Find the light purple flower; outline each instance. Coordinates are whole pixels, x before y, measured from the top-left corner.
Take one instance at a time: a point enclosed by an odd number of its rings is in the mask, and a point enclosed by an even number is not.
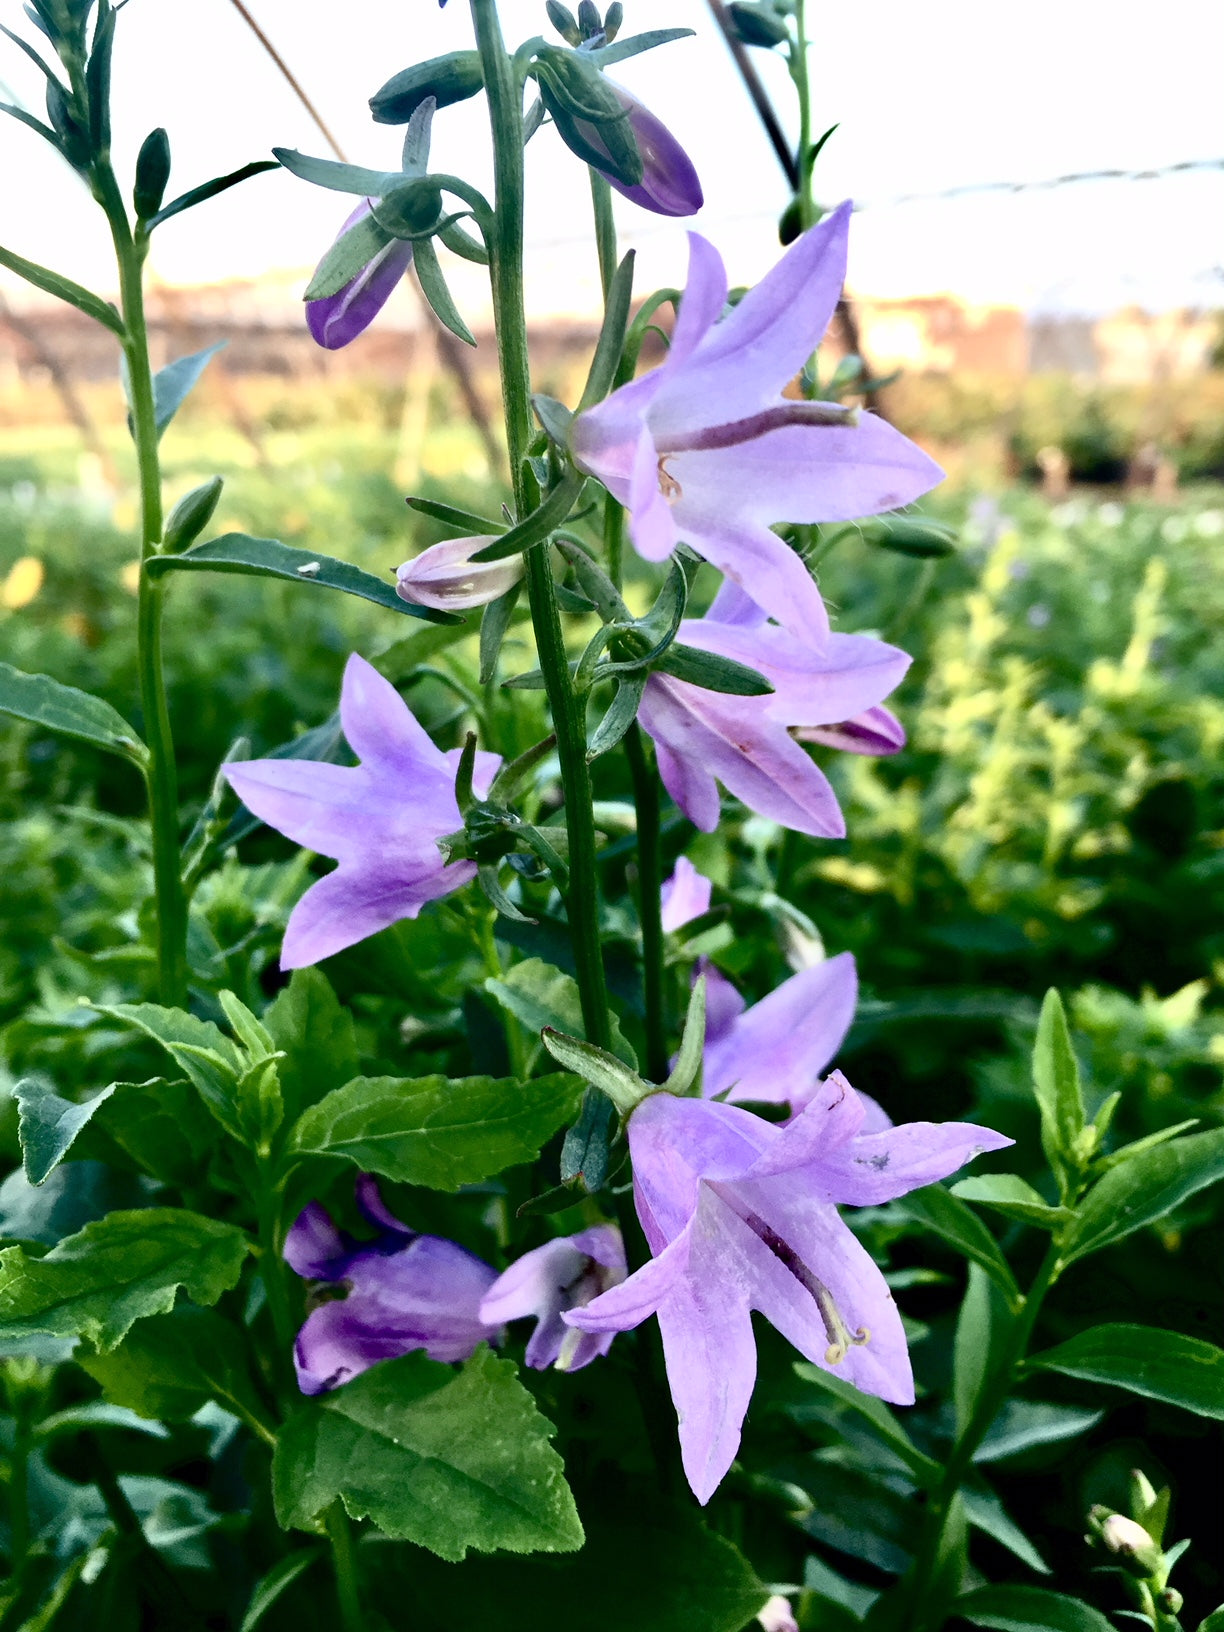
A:
[[[494,562],[473,562],[470,557],[490,545],[489,537],[461,537],[442,541],[430,547],[397,569],[397,594],[406,601],[442,610],[462,610],[484,605],[504,594],[522,578],[524,570],[523,555],[516,555]]]
[[[756,1617],[765,1632],[800,1632],[799,1626],[793,1612],[788,1598],[779,1593],[770,1597]]]
[[[345,737],[362,762],[356,768],[288,758],[256,760],[226,765],[223,773],[252,813],[302,846],[339,861],[337,869],[307,889],[290,916],[281,957],[281,968],[291,969],[315,963],[405,918],[415,917],[423,904],[470,882],[477,870],[470,860],[445,864],[436,841],[462,825],[453,787],[461,750],[438,750],[392,685],[355,653],[345,668],[339,708]],[[478,796],[486,794],[501,757],[480,751],[472,780]]]
[[[561,1316],[568,1309],[584,1307],[605,1291],[626,1279],[626,1263],[621,1233],[613,1224],[600,1224],[569,1237],[557,1238],[517,1259],[489,1288],[480,1304],[480,1316],[487,1326],[498,1327],[512,1320],[534,1316],[538,1322],[526,1348],[526,1365],[538,1370],[553,1366],[562,1371],[576,1371],[609,1351],[615,1332],[585,1333],[566,1326]]]
[[[585,1332],[629,1330],[657,1312],[687,1477],[699,1501],[708,1501],[736,1455],[757,1369],[750,1312],[761,1312],[807,1359],[871,1393],[898,1404],[913,1402],[913,1381],[902,1324],[883,1275],[837,1212],[838,1205],[876,1206],[949,1175],[974,1156],[1012,1143],[989,1129],[961,1123],[915,1123],[863,1134],[864,1107],[851,1085],[836,1071],[795,1119],[779,1127],[734,1106],[657,1092],[640,1103],[627,1123],[637,1211],[654,1257],[622,1284],[562,1318]]]
[[[707,1028],[701,1091],[709,1098],[726,1096],[730,1101],[788,1103],[798,1111],[819,1091],[820,1077],[836,1054],[852,1022],[857,1000],[857,976],[853,954],[846,952],[799,972],[749,1009],[731,984],[716,971],[707,971]],[[710,1005],[711,981],[733,993],[737,1008],[724,997]]]
[[[414,245],[408,240],[393,239],[370,260],[356,275],[335,294],[306,302],[306,319],[311,335],[320,346],[333,350],[346,346],[368,327],[386,302],[411,263]],[[345,221],[337,238],[371,213],[375,200],[365,197]]]
[[[707,912],[710,906],[712,882],[698,871],[686,857],[682,856],[677,859],[673,873],[661,887],[662,925],[665,932],[672,933]]]
[[[301,1392],[312,1396],[337,1387],[378,1362],[421,1349],[433,1360],[451,1362],[468,1359],[480,1342],[497,1340],[497,1327],[482,1320],[479,1306],[497,1272],[453,1241],[413,1232],[386,1209],[372,1175],[362,1174],[356,1183],[358,1209],[380,1232],[372,1241],[360,1241],[338,1229],[320,1203],[310,1203],[289,1229],[283,1254],[287,1262],[303,1279],[347,1286],[347,1295],[316,1306],[299,1331],[293,1352]]]
[[[899,720],[887,708],[877,705],[846,721],[828,725],[799,727],[793,733],[797,740],[864,755],[879,757],[899,752],[906,745],[906,733]]]
[[[885,421],[866,413],[856,423],[828,423],[837,406],[783,397],[783,391],[819,344],[840,295],[844,278],[850,206],[846,203],[798,239],[769,274],[720,321],[728,293],[724,266],[712,244],[690,233],[690,270],[667,361],[577,417],[571,434],[575,459],[629,509],[632,541],[646,559],[661,561],[683,540],[714,564],[782,624],[815,640],[828,629],[828,619],[819,592],[802,560],[769,528],[773,522],[832,522],[881,512],[909,503],[943,478],[938,465]]]
[[[773,624],[731,624],[708,617],[680,623],[678,641],[736,660],[761,674],[775,687],[771,696],[747,697],[711,691],[657,672],[649,677],[639,710],[639,722],[655,741],[660,776],[676,804],[699,829],[713,832],[719,819],[718,782],[755,812],[799,832],[822,837],[843,837],[846,826],[827,778],[789,734],[792,727],[821,727],[851,719],[875,705],[897,685],[911,662],[908,654],[868,636],[830,634],[817,646]]]
[[[689,156],[665,124],[623,87],[604,76],[606,83],[627,113],[642,160],[643,173],[641,182],[633,185],[623,183],[610,171],[599,170],[615,190],[643,208],[665,216],[680,217],[694,214],[702,207],[704,200],[699,177]],[[596,151],[607,151],[596,124],[580,119],[574,119],[579,132],[588,145]]]

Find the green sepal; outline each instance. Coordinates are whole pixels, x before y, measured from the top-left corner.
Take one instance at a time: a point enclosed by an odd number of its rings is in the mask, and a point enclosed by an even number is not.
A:
[[[463,50],[449,53],[414,65],[392,76],[368,101],[374,122],[389,124],[405,124],[426,99],[432,97],[439,108],[468,99],[483,89],[483,72],[478,50]]]
[[[695,36],[695,30],[682,27],[651,30],[589,50],[585,54],[602,68],[682,38]]]
[[[468,345],[475,346],[476,340],[455,304],[445,280],[436,251],[430,239],[422,239],[415,244],[414,263],[420,288],[435,315],[447,330]]]
[[[502,535],[495,542],[470,557],[475,562],[497,561],[521,552],[542,541],[556,528],[564,523],[583,486],[583,477],[574,471],[568,471],[537,509]]]
[[[672,642],[652,663],[655,671],[703,689],[736,696],[761,696],[771,694],[774,688],[761,674],[745,665],[722,655]]]
[[[566,145],[585,162],[628,187],[641,184],[644,165],[627,111],[602,77],[590,54],[544,44],[536,52],[533,69],[540,95]],[[592,143],[580,127],[593,124],[604,146],[602,150]]]
[[[632,299],[635,252],[630,249],[621,260],[607,292],[604,316],[581,399],[576,414],[605,399],[612,388],[623,353]]]

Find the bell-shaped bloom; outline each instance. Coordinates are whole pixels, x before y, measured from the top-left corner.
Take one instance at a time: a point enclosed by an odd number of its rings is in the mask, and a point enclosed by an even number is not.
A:
[[[901,1320],[882,1273],[837,1212],[838,1205],[876,1206],[945,1177],[974,1156],[1012,1143],[989,1129],[961,1123],[912,1123],[872,1133],[863,1132],[865,1107],[840,1073],[833,1073],[799,1115],[784,1125],[772,1124],[736,1106],[658,1093],[643,1100],[628,1119],[636,1208],[654,1257],[619,1286],[562,1318],[588,1333],[627,1330],[658,1314],[686,1476],[700,1502],[708,1501],[736,1455],[757,1369],[750,1313],[758,1311],[809,1360],[869,1393],[900,1404],[914,1401],[912,1374]]]
[[[797,727],[793,734],[797,740],[863,755],[879,757],[897,753],[906,745],[906,734],[899,720],[885,707],[876,705],[852,719],[829,725]]]
[[[491,1267],[453,1241],[412,1231],[387,1210],[372,1176],[363,1173],[356,1182],[358,1210],[378,1232],[372,1240],[361,1241],[338,1229],[322,1205],[312,1202],[290,1227],[283,1252],[287,1262],[302,1278],[348,1289],[345,1296],[320,1303],[308,1316],[297,1337],[293,1356],[301,1392],[316,1395],[337,1387],[378,1362],[421,1349],[433,1360],[451,1362],[467,1359],[480,1342],[495,1340],[498,1332],[480,1317],[480,1301],[497,1276]]]
[[[793,727],[818,727],[849,720],[875,705],[898,685],[911,661],[907,653],[868,636],[831,634],[816,646],[771,623],[752,627],[705,618],[681,623],[678,641],[732,659],[758,672],[775,687],[771,695],[749,697],[717,692],[656,672],[649,676],[639,710],[639,722],[655,741],[660,776],[675,802],[698,829],[714,831],[719,817],[718,782],[757,814],[812,836],[843,837],[846,827],[829,781],[789,733]]]
[[[523,577],[524,567],[522,554],[491,562],[475,562],[470,558],[492,542],[488,537],[460,537],[436,543],[397,569],[397,593],[403,600],[437,609],[456,611],[484,605],[504,594]]]
[[[709,911],[712,889],[712,881],[700,873],[686,857],[682,856],[677,859],[673,873],[663,884],[661,890],[661,910],[662,926],[665,932],[672,933]]]
[[[585,1333],[567,1326],[562,1318],[565,1310],[584,1307],[600,1294],[626,1280],[626,1260],[620,1231],[613,1224],[600,1224],[569,1237],[557,1238],[523,1255],[502,1274],[486,1292],[480,1306],[480,1318],[493,1329],[513,1320],[534,1316],[537,1323],[525,1350],[526,1365],[538,1370],[553,1366],[562,1371],[576,1371],[609,1351],[615,1332]]]
[[[828,631],[827,613],[803,560],[769,528],[775,522],[833,522],[885,511],[907,504],[942,480],[942,471],[925,453],[883,420],[864,412],[855,421],[834,403],[797,400],[782,395],[823,337],[843,287],[850,208],[846,203],[797,239],[776,266],[724,317],[728,281],[718,252],[702,236],[690,234],[690,272],[665,364],[624,386],[574,420],[571,440],[576,461],[629,509],[633,544],[646,559],[662,561],[683,541],[709,560],[781,623],[812,640]]]
[[[320,346],[332,350],[344,347],[365,330],[385,304],[412,261],[413,249],[412,241],[393,239],[335,294],[306,302],[306,320],[311,335]],[[367,198],[361,201],[342,226],[338,238],[371,213],[375,200]]]
[[[624,88],[605,77],[605,81],[627,113],[642,160],[643,174],[639,184],[625,184],[609,171],[600,171],[615,190],[641,207],[664,216],[681,217],[694,214],[702,207],[704,199],[699,177],[689,156],[664,123]],[[585,142],[597,152],[605,148],[597,124],[576,118],[576,124]]]
[[[715,971],[707,970],[707,1028],[701,1089],[708,1098],[789,1104],[798,1111],[819,1091],[820,1078],[836,1054],[852,1022],[857,1000],[857,976],[853,954],[843,953],[813,967],[801,970],[752,1007],[747,1007],[731,983]],[[721,989],[711,1005],[711,983]]]
[[[245,761],[224,766],[224,773],[241,800],[256,816],[297,843],[339,862],[337,869],[308,888],[290,915],[281,957],[282,969],[311,965],[403,919],[415,917],[423,904],[470,882],[477,868],[470,860],[445,864],[437,840],[463,826],[453,788],[461,750],[438,750],[392,685],[357,654],[351,655],[345,669],[339,709],[344,735],[361,762],[355,767],[284,758]],[[501,759],[483,751],[476,756],[473,784],[479,797],[486,793]]]

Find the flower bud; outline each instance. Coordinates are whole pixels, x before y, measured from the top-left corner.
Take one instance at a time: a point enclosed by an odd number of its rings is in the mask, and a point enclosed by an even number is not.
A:
[[[789,1601],[785,1596],[777,1594],[770,1597],[759,1613],[757,1619],[765,1632],[799,1632],[799,1628]]]
[[[499,598],[521,579],[524,570],[521,554],[490,562],[473,562],[470,557],[490,544],[488,537],[459,537],[432,546],[397,569],[397,594],[406,601],[442,610],[459,610],[480,606]]]
[[[578,27],[584,39],[589,39],[601,33],[603,29],[602,20],[598,7],[594,4],[594,0],[580,0],[577,16]]]
[[[223,488],[223,477],[215,476],[209,481],[195,488],[176,504],[167,521],[164,536],[164,549],[167,554],[178,554],[194,543],[211,519],[216,509]]]
[[[483,87],[483,72],[478,51],[472,50],[454,52],[412,66],[393,76],[368,100],[375,122],[390,124],[406,124],[424,100],[432,96],[439,108],[470,98]]]
[[[1089,1517],[1090,1526],[1103,1548],[1128,1566],[1132,1573],[1144,1578],[1153,1576],[1162,1568],[1164,1561],[1161,1549],[1142,1525],[1133,1519],[1098,1505],[1091,1510]]]
[[[560,3],[560,0],[546,0],[546,12],[550,21],[555,29],[570,46],[576,47],[581,43],[582,35],[577,21],[567,7]]]
[[[363,332],[381,309],[411,263],[413,252],[412,241],[393,239],[374,255],[359,272],[335,293],[306,302],[307,325],[315,341],[326,349],[335,350],[348,344]],[[372,212],[375,201],[368,198],[362,200],[343,225],[338,238]]]
[[[624,10],[620,0],[613,0],[604,16],[603,31],[607,42],[611,43],[616,37],[619,32],[623,22]]]
[[[727,8],[737,36],[744,44],[768,48],[774,47],[786,41],[789,32],[784,18],[769,3],[754,3],[750,0],[736,0]]]
[[[136,161],[133,200],[137,216],[146,220],[160,210],[170,173],[171,160],[168,132],[159,126],[143,142]]]

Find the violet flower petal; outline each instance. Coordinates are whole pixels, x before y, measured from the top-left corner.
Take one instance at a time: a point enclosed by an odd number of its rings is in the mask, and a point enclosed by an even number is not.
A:
[[[287,1232],[283,1252],[285,1260],[297,1275],[307,1279],[331,1281],[341,1279],[351,1248],[321,1203],[311,1202],[299,1214]]]
[[[797,740],[814,743],[837,750],[878,757],[897,753],[905,746],[907,739],[904,727],[892,712],[882,705],[876,705],[849,719],[834,724],[798,727],[794,733]]]
[[[687,857],[679,856],[672,874],[663,884],[661,890],[661,908],[662,926],[665,932],[672,933],[709,910],[713,883],[698,871]]]
[[[311,335],[320,346],[333,350],[346,346],[373,321],[410,265],[413,257],[413,243],[396,239],[389,243],[363,267],[353,279],[334,294],[306,302],[306,320]],[[342,225],[338,238],[372,211],[372,199],[362,200]]]
[[[706,980],[706,1046],[724,1037],[738,1017],[746,1009],[746,1000],[730,980],[706,958],[701,958],[693,970],[693,978],[704,973]]]
[[[628,113],[643,165],[642,181],[636,184],[625,184],[609,171],[599,171],[615,190],[641,207],[666,216],[681,217],[697,213],[704,201],[700,180],[689,156],[665,124],[623,87],[605,76],[605,82]],[[596,124],[580,119],[575,121],[584,140],[597,151],[607,151]]]
[[[798,1108],[813,1094],[819,1077],[841,1045],[853,1019],[857,998],[857,977],[853,955],[845,952],[815,967],[802,970],[733,1021],[720,1035],[707,1035],[702,1083],[707,1098],[729,1093],[732,1101],[789,1102]]]
[[[624,1280],[626,1272],[624,1249],[619,1230],[613,1225],[598,1225],[570,1237],[555,1239],[523,1255],[505,1270],[486,1292],[480,1306],[481,1320],[495,1327],[518,1318],[535,1316],[538,1323],[526,1347],[526,1365],[539,1370],[558,1363],[569,1372],[580,1368],[608,1351],[615,1333],[578,1334],[562,1320],[564,1310],[589,1303],[594,1296]]]

